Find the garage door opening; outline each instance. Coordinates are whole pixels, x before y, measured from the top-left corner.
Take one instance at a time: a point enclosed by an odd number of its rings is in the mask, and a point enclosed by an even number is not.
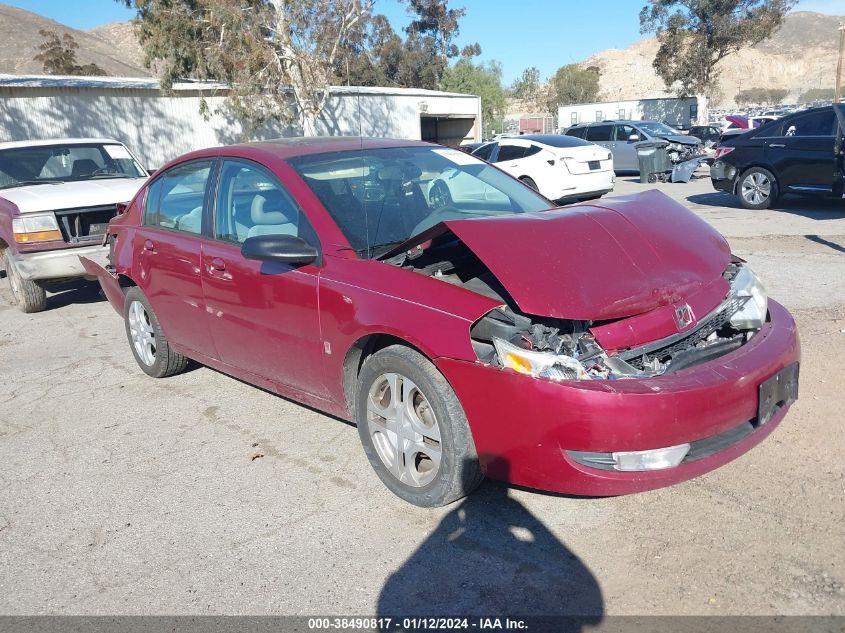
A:
[[[421,140],[454,147],[458,146],[466,139],[474,140],[475,116],[447,115],[437,115],[423,114],[421,118]]]

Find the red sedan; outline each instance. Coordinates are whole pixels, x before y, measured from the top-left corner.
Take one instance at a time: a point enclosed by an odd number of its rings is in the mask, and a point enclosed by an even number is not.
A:
[[[189,153],[162,168],[108,227],[112,263],[106,270],[88,260],[83,262],[125,321],[130,347],[141,369],[153,377],[171,376],[185,368],[188,358],[356,423],[366,455],[386,487],[418,506],[442,506],[471,492],[485,476],[546,490],[583,495],[617,495],[668,485],[707,472],[749,450],[773,431],[797,396],[799,343],[794,321],[784,308],[771,300],[749,266],[732,255],[723,237],[693,214],[657,191],[555,209],[536,192],[485,162],[452,149],[411,141],[343,139],[301,139],[246,144]]]

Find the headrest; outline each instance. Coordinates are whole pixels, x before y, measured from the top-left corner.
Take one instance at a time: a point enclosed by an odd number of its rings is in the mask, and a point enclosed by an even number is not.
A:
[[[71,175],[74,176],[91,175],[101,167],[92,159],[78,159],[73,162],[71,170]]]
[[[291,219],[284,213],[280,211],[275,211],[265,210],[265,205],[267,201],[265,197],[261,195],[256,195],[253,200],[251,206],[251,220],[253,225],[278,225],[292,222]]]

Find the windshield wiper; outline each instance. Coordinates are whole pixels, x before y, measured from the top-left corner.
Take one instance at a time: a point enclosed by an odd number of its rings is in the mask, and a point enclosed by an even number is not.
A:
[[[377,244],[360,248],[351,248],[352,251],[359,255],[366,255],[373,254],[371,258],[375,256],[375,250],[388,250],[406,241],[405,239]]]
[[[11,183],[6,185],[0,186],[0,189],[14,188],[16,187],[33,185],[48,184],[61,184],[65,181],[55,180],[24,180]]]

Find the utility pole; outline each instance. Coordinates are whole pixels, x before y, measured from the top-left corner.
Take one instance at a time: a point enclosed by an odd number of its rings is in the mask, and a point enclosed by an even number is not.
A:
[[[839,42],[839,51],[836,75],[835,90],[834,103],[839,103],[841,98],[842,69],[843,63],[843,57],[845,57],[845,25],[840,21],[838,30],[840,35]]]

